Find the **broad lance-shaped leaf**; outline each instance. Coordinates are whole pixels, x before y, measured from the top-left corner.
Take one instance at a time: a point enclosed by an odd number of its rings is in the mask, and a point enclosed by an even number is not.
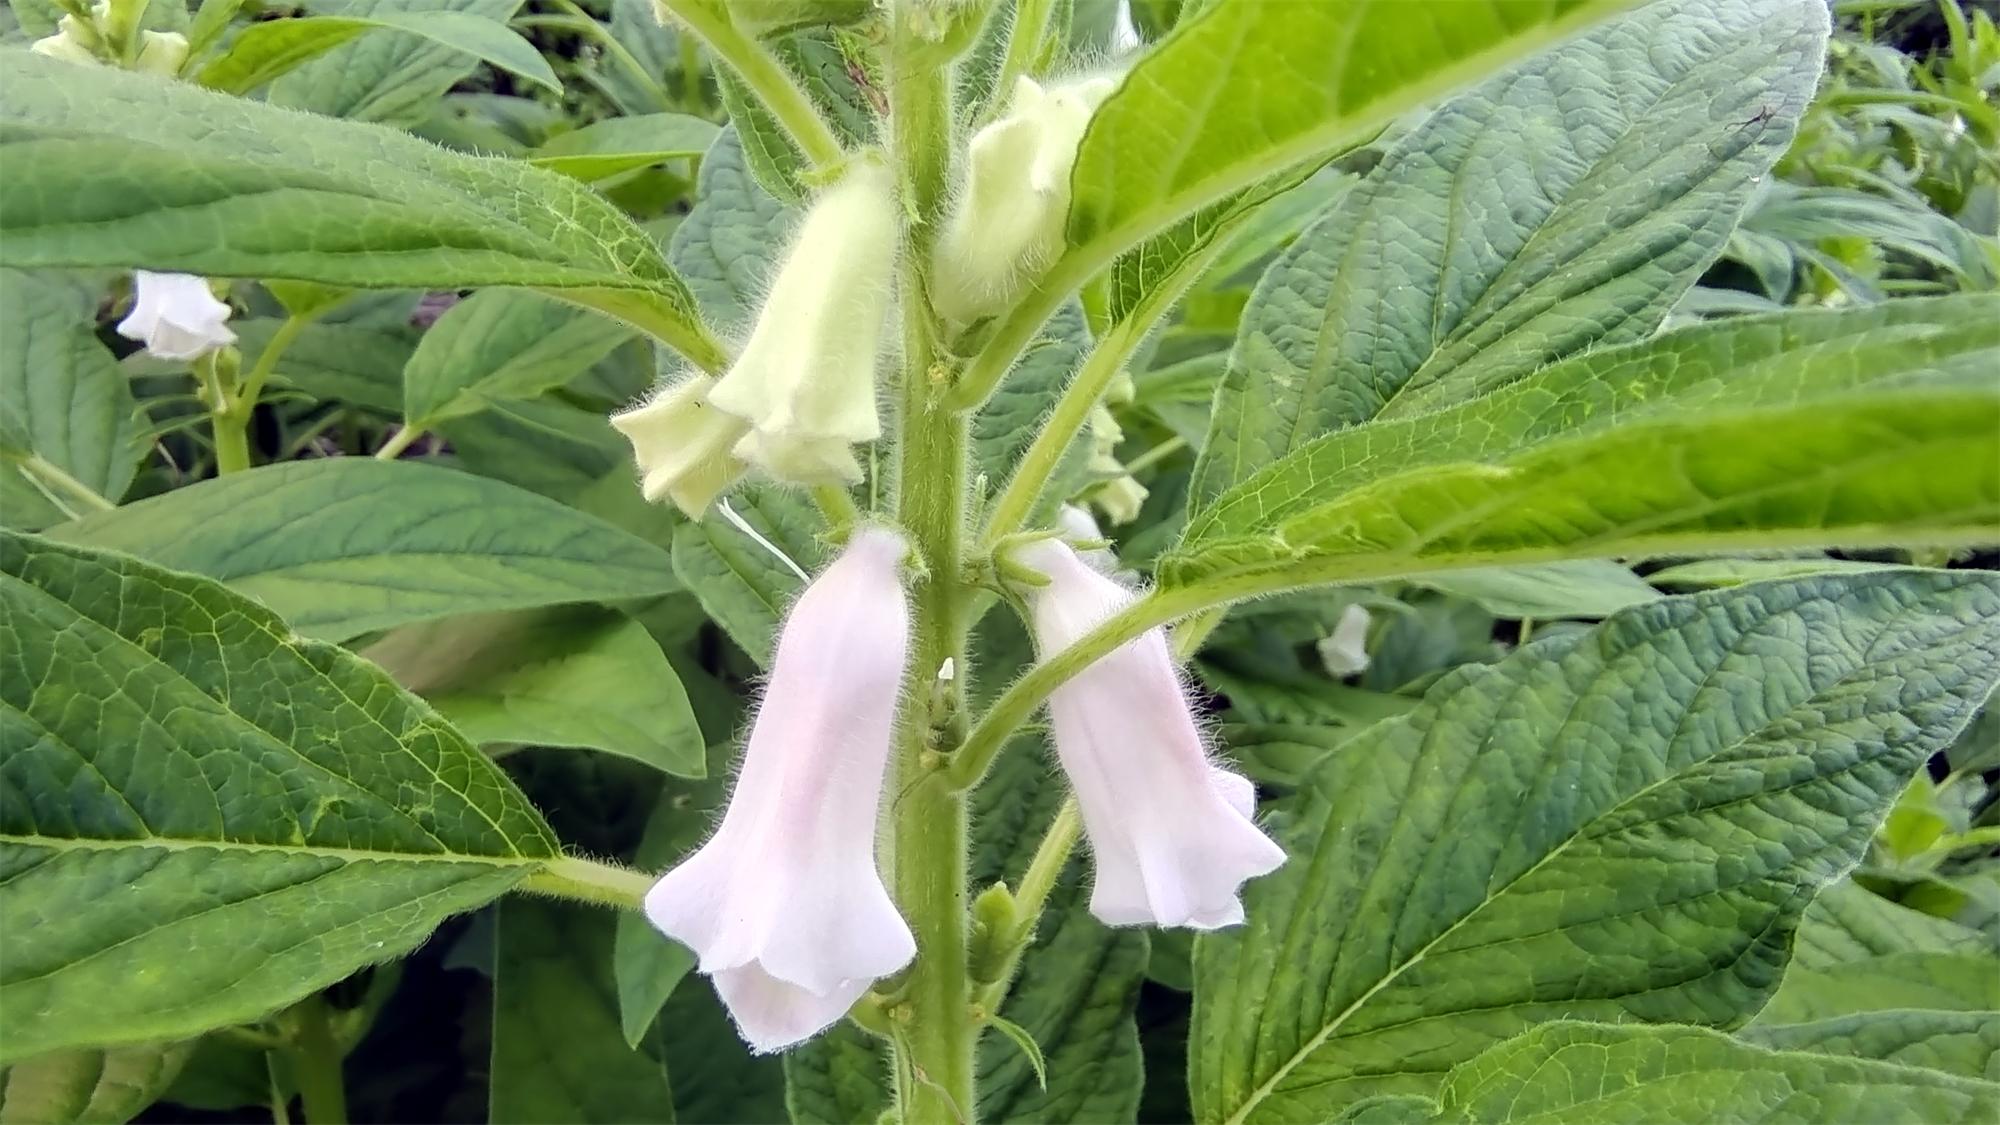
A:
[[[1196,475],[1196,507],[1314,437],[1376,417],[1422,412],[1495,388],[1581,350],[1644,339],[1721,250],[1756,184],[1784,150],[1821,70],[1828,19],[1823,0],[1661,0],[1454,98],[1397,144],[1368,178],[1308,230],[1266,271],[1243,318]]]
[[[1953,738],[2000,677],[2000,576],[1976,571],[1906,570],[1769,583],[1651,603],[1621,612],[1590,631],[1540,640],[1495,665],[1467,666],[1439,681],[1414,713],[1373,726],[1332,755],[1283,809],[1289,864],[1247,888],[1247,925],[1197,940],[1190,1059],[1197,1120],[1224,1122],[1318,1121],[1364,1095],[1432,1093],[1449,1067],[1538,1022],[1566,1018],[1736,1026],[1754,1014],[1778,986],[1801,915],[1818,887],[1849,869],[1916,768]]]
[[[605,119],[554,138],[527,156],[528,162],[590,183],[676,157],[700,157],[718,136],[716,124],[685,114],[659,113]]]
[[[227,51],[202,68],[197,81],[210,88],[240,95],[249,93],[306,62],[368,32],[385,29],[406,31],[513,73],[560,95],[562,87],[549,65],[534,46],[499,21],[457,11],[397,12],[384,10],[367,16],[313,16],[256,23],[243,30],[231,43]]]
[[[1093,117],[1072,173],[1068,239],[1086,259],[1122,252],[1195,211],[1286,169],[1365,137],[1402,114],[1564,38],[1624,6],[1631,0],[1469,0],[1444,6],[1380,0],[1345,3],[1271,3],[1264,0],[1218,0],[1147,53]]]
[[[652,1045],[629,1046],[620,1031],[617,997],[611,971],[613,935],[619,916],[595,907],[516,896],[497,905],[489,1122],[496,1125],[566,1122],[578,1125],[624,1125],[675,1120],[669,1074]]]
[[[96,292],[65,277],[0,270],[0,517],[7,525],[35,530],[120,499],[133,479],[141,454],[141,417],[124,373],[96,333]]]
[[[572,508],[500,482],[436,466],[359,457],[276,464],[217,478],[52,529],[51,536],[70,543],[126,551],[156,563],[214,577],[276,611],[301,633],[332,640],[456,614],[652,596],[676,590],[671,558],[658,547]]]
[[[381,122],[409,130],[433,118],[450,88],[471,76],[480,64],[476,58],[427,38],[399,30],[383,30],[339,46],[274,81],[264,97],[271,104],[350,121]],[[338,14],[353,17],[449,11],[465,13],[501,23],[512,21],[523,0],[338,0]]]
[[[1784,980],[1775,996],[1739,1035],[1767,1047],[1879,1059],[1980,1078],[2000,1079],[2000,973],[1995,972],[1993,940],[1981,931],[1903,907],[1846,880],[1823,891],[1805,914]]]
[[[1850,311],[1787,313],[1701,325],[1635,345],[1582,355],[1458,406],[1406,419],[1384,419],[1321,437],[1243,481],[1191,520],[1181,543],[1158,564],[1167,585],[1207,583],[1243,594],[1319,582],[1465,566],[1767,546],[1982,542],[2000,511],[2000,386],[1990,376],[2000,358],[2000,299],[1985,295],[1908,301]]]
[[[1645,1121],[1651,1125],[1933,1125],[1941,1121],[1989,1121],[2000,1115],[2000,1085],[1880,1062],[1765,1050],[1695,1027],[1621,1027],[1560,1021],[1493,1048],[1451,1072],[1434,1113],[1373,1117],[1358,1114],[1353,1120],[1435,1125],[1479,1122],[1483,1125],[1561,1125],[1565,1123]]]
[[[493,899],[558,855],[558,841],[511,781],[466,740],[374,666],[327,644],[298,638],[277,616],[213,581],[5,531],[0,535],[0,828],[0,919],[9,953],[0,967],[0,1057],[13,1059],[59,1049],[171,1040],[259,1017],[368,965],[411,950],[445,917]]]
[[[697,202],[674,231],[667,252],[670,263],[683,275],[705,314],[724,332],[747,332],[800,215],[797,210],[769,194],[750,173],[740,134],[734,124],[723,128],[703,157],[697,178]]]
[[[59,60],[0,50],[0,158],[11,171],[0,183],[0,263],[17,266],[136,267],[220,276],[300,280],[340,286],[453,289],[495,284],[536,288],[621,319],[658,336],[700,366],[719,366],[723,351],[703,327],[685,285],[665,263],[651,239],[612,205],[568,177],[505,160],[459,155],[390,129],[305,115],[151,76],[108,69],[85,72]]]
[[[632,337],[629,332],[576,308],[530,291],[497,289],[478,292],[452,306],[425,332],[403,371],[403,407],[406,424],[425,430],[444,420],[481,412],[500,402],[535,398],[571,382]]]

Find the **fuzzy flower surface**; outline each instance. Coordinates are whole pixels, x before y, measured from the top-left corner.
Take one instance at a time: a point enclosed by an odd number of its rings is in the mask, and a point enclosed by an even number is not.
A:
[[[1283,864],[1286,855],[1253,824],[1254,788],[1247,779],[1212,764],[1174,664],[1164,630],[1156,627],[1099,660],[1052,692],[1048,703],[1057,755],[1076,795],[1096,868],[1090,911],[1104,923],[1213,929],[1243,922],[1240,885]],[[1058,540],[1039,540],[1014,549],[1012,561],[1047,578],[1045,585],[1025,589],[1037,649],[1046,659],[1134,601],[1136,595]]]
[[[850,447],[880,437],[875,381],[883,328],[889,310],[899,226],[893,174],[879,162],[859,160],[812,203],[776,275],[749,338],[734,364],[714,386],[708,401],[749,423],[749,432],[733,447],[735,455],[783,481],[812,484],[860,481],[862,473]]]
[[[1070,203],[1070,175],[1081,139],[1095,109],[1115,89],[1116,79],[1102,76],[1045,86],[1024,75],[1017,80],[1004,115],[978,131],[970,142],[963,188],[934,246],[932,303],[949,320],[967,323],[1006,309],[1029,280],[1061,251]]]
[[[116,326],[118,334],[143,343],[147,352],[161,359],[192,360],[235,342],[237,337],[226,325],[231,312],[229,305],[215,297],[204,278],[184,273],[159,273],[135,270],[134,307]]]
[[[708,395],[715,382],[712,377],[694,374],[666,387],[643,405],[612,416],[609,423],[630,441],[641,476],[642,493],[649,502],[669,500],[688,516],[699,519],[718,496],[743,475],[747,467],[730,450],[750,432],[748,424],[708,403]]]
[[[839,1020],[875,980],[901,969],[915,954],[914,940],[881,881],[875,853],[877,822],[908,645],[908,609],[899,571],[907,546],[894,532],[870,528],[858,531],[845,551],[806,588],[782,626],[767,692],[752,723],[739,775],[720,827],[705,845],[660,879],[644,900],[645,914],[656,927],[693,950],[747,1042],[759,1053],[779,1050],[809,1038]]]

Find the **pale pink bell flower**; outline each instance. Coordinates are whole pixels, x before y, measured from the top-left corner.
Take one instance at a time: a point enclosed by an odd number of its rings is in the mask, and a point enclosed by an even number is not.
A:
[[[710,841],[657,882],[644,900],[652,924],[695,952],[746,1041],[760,1054],[804,1041],[839,1020],[873,982],[902,968],[915,955],[915,941],[882,882],[876,858],[877,823],[908,647],[909,618],[900,572],[906,544],[894,531],[865,527],[799,597],[783,623],[766,693],[751,726],[740,772],[722,822]]]
[[[1248,780],[1211,763],[1161,628],[1154,628],[1092,664],[1051,693],[1048,704],[1058,758],[1076,794],[1096,868],[1090,911],[1106,924],[1180,926],[1211,930],[1243,921],[1240,885],[1283,864],[1285,853],[1254,825],[1254,788]],[[1091,565],[1059,540],[1043,539],[1014,549],[1013,560],[1047,578],[1047,585],[1025,588],[1036,646],[1045,660],[1136,600],[1136,593]]]

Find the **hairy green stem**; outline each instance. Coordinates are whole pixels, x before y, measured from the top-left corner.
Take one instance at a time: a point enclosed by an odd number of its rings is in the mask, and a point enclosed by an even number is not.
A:
[[[291,1030],[287,1050],[301,1097],[303,1119],[309,1125],[345,1125],[347,1115],[342,1068],[342,1052],[332,1030],[331,1015],[325,1000],[315,995],[295,1006],[288,1014]]]
[[[614,865],[573,857],[562,857],[551,861],[522,881],[520,890],[622,909],[638,910],[656,878],[646,873]]]
[[[975,1113],[974,1066],[977,1028],[972,1018],[967,956],[967,816],[963,795],[941,775],[939,745],[962,729],[963,677],[939,678],[945,663],[962,670],[968,591],[961,583],[967,440],[967,419],[944,403],[945,380],[933,375],[941,358],[923,263],[936,219],[945,201],[952,127],[949,69],[917,63],[918,47],[899,21],[890,77],[890,132],[911,224],[902,266],[903,367],[896,472],[896,513],[926,569],[914,591],[913,641],[904,719],[899,730],[893,826],[893,880],[897,902],[914,933],[919,953],[900,990],[908,1024],[895,1038],[899,1073],[909,1074],[897,1110],[905,1123],[971,1122]]]
[[[116,504],[95,491],[58,466],[35,453],[6,454],[29,482],[67,516],[75,518],[93,511],[111,510]]]
[[[843,155],[843,145],[821,113],[773,53],[758,40],[735,26],[722,5],[712,0],[657,0],[659,6],[699,37],[717,57],[730,66],[785,129],[806,159],[817,168],[837,163]]]
[[[975,410],[990,397],[1044,324],[1070,294],[1080,288],[1106,261],[1086,260],[1073,253],[1060,258],[1012,310],[1003,317],[984,346],[959,375],[951,395],[952,405],[961,410]]]

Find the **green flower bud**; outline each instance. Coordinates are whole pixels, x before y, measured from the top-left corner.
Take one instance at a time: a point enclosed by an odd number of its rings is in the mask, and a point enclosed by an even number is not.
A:
[[[858,481],[862,474],[849,446],[880,437],[875,385],[876,364],[890,300],[900,219],[891,172],[880,163],[862,159],[819,196],[805,216],[738,359],[710,392],[709,402],[749,424],[733,453],[782,481],[813,484]]]
[[[1006,115],[977,132],[970,143],[964,184],[933,249],[931,298],[937,311],[949,320],[966,324],[1005,309],[1064,246],[1064,225],[1070,205],[1070,175],[1078,146],[1094,110],[1115,87],[1115,79],[1102,77],[1045,88],[1025,75],[1017,80]]]
[[[642,492],[648,501],[669,500],[688,516],[699,519],[716,498],[742,476],[747,467],[729,451],[748,431],[746,423],[708,403],[713,378],[698,374],[668,387],[642,406],[612,416],[609,423],[631,442],[642,479]]]
[[[968,952],[968,974],[973,981],[983,984],[999,980],[1007,969],[1007,963],[1018,942],[1016,930],[1020,923],[1018,906],[1012,893],[1004,883],[996,883],[980,894],[974,902]]]

